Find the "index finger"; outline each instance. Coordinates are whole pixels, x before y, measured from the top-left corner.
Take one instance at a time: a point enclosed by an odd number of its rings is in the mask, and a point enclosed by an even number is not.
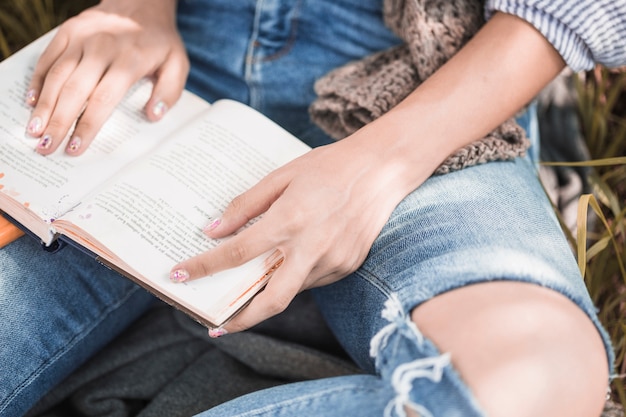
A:
[[[175,265],[170,272],[170,279],[175,282],[181,282],[201,278],[223,270],[239,266],[269,251],[277,249],[277,243],[269,232],[269,223],[263,219],[212,249]]]

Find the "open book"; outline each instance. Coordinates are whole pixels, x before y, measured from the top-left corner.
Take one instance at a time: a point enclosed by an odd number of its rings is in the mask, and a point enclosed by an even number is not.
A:
[[[261,290],[282,259],[275,253],[268,253],[237,268],[186,283],[171,283],[168,273],[174,264],[218,245],[220,241],[208,239],[201,229],[222,212],[231,199],[249,188],[270,171],[307,152],[307,146],[261,114],[242,104],[227,99],[210,104],[187,91],[159,123],[151,123],[144,118],[142,109],[150,94],[151,82],[143,81],[134,86],[85,153],[78,158],[64,155],[64,144],[51,156],[41,156],[34,151],[38,139],[24,137],[31,110],[24,102],[28,82],[39,56],[51,38],[51,33],[31,44],[0,64],[0,210],[47,246],[64,239],[92,254],[101,262],[130,278],[207,326],[220,326]]]

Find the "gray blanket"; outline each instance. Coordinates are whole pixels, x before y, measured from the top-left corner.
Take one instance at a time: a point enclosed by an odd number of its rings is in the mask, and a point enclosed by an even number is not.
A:
[[[324,324],[309,296],[305,293],[300,295],[284,313],[246,332],[224,336],[218,339],[210,339],[205,328],[169,306],[161,305],[152,308],[136,323],[40,401],[28,415],[32,417],[88,417],[95,416],[118,417],[189,416],[246,393],[289,382],[356,373],[360,372],[347,358]]]

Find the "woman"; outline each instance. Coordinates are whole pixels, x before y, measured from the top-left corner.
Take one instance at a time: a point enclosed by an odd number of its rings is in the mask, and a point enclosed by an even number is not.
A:
[[[578,71],[599,62],[610,66],[626,64],[626,7],[623,2],[582,0],[576,2],[488,1],[484,7],[489,20],[459,52],[389,112],[339,142],[333,142],[310,122],[307,110],[314,98],[313,82],[338,66],[402,43],[382,22],[382,0],[275,0],[267,1],[169,0],[107,0],[65,24],[39,61],[26,99],[35,107],[27,131],[40,139],[38,153],[64,152],[79,157],[129,86],[145,75],[155,76],[154,92],[146,106],[146,115],[157,122],[176,101],[190,69],[187,87],[211,101],[225,96],[249,103],[317,149],[276,171],[232,202],[221,218],[206,227],[208,237],[228,236],[251,218],[264,213],[263,219],[212,251],[180,263],[170,271],[174,281],[193,279],[236,265],[268,249],[279,248],[286,259],[263,293],[223,328],[209,330],[214,337],[243,330],[283,310],[298,292],[311,288],[325,318],[349,354],[369,375],[292,384],[239,399],[206,412],[205,416],[240,415],[389,415],[452,416],[600,415],[613,359],[609,341],[601,327],[570,251],[541,188],[530,158],[486,163],[444,175],[431,176],[448,155],[482,137],[519,111],[568,64]],[[0,252],[2,279],[2,373],[9,376],[0,389],[0,414],[14,416],[24,413],[36,400],[147,308],[151,297],[69,247],[54,255],[43,253],[34,242],[22,238]],[[86,105],[69,142],[60,141]],[[531,123],[520,121],[531,135]]]

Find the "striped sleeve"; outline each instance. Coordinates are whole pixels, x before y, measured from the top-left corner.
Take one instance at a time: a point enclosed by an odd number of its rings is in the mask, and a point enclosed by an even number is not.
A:
[[[485,11],[487,19],[497,11],[515,15],[527,21],[543,34],[547,39],[559,52],[569,67],[576,71],[591,69],[597,63],[610,67],[626,66],[626,0],[486,0]]]

